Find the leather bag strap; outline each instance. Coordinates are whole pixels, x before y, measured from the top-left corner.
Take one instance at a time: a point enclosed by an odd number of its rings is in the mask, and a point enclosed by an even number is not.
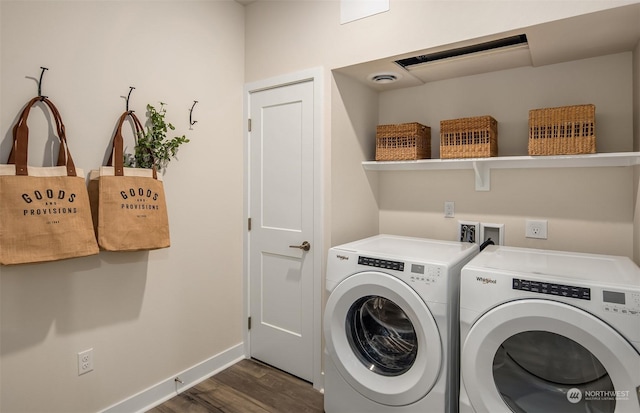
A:
[[[13,129],[13,145],[9,157],[8,164],[16,164],[16,175],[28,175],[28,170],[27,166],[28,158],[28,137],[29,133],[27,123],[28,116],[31,108],[38,102],[43,102],[50,110],[56,124],[56,131],[60,142],[57,163],[58,166],[67,166],[67,176],[77,176],[74,163],[69,150],[67,141],[65,128],[58,110],[50,100],[44,97],[35,97],[30,100],[24,108]]]
[[[120,116],[116,130],[112,142],[112,150],[106,166],[114,166],[114,176],[124,176],[124,139],[122,133],[122,127],[127,117],[130,117],[133,123],[135,136],[133,141],[137,142],[137,137],[143,133],[143,125],[133,111],[126,111]],[[153,169],[153,178],[157,180],[157,172],[155,166]]]

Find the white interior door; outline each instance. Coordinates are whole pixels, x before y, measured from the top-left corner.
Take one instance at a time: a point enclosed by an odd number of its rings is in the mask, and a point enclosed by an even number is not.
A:
[[[252,224],[249,233],[249,291],[251,326],[249,331],[251,356],[309,381],[313,381],[314,255],[319,252],[314,244],[314,127],[313,82],[308,81],[250,93],[249,114],[251,125],[249,136],[249,216]]]

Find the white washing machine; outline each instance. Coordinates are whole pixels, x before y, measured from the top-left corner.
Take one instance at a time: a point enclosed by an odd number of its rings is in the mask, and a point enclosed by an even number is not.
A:
[[[329,296],[324,313],[325,355],[325,383],[324,406],[326,413],[425,413],[455,412],[457,407],[458,359],[458,291],[460,270],[478,251],[478,246],[473,244],[384,235],[380,235],[329,249],[326,284]]]
[[[461,276],[460,316],[461,368],[460,413],[537,413],[640,413],[640,270],[629,258],[621,257],[504,247],[489,246],[463,268]]]

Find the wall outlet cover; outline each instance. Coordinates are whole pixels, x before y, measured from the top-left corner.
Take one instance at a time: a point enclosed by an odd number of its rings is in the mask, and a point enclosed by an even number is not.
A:
[[[547,220],[543,220],[527,219],[525,222],[525,235],[527,238],[542,239],[547,239],[548,235]]]
[[[78,365],[78,375],[82,375],[94,370],[93,369],[93,348],[77,353]]]
[[[444,217],[447,218],[453,218],[455,215],[455,203],[452,201],[445,201],[444,204]]]

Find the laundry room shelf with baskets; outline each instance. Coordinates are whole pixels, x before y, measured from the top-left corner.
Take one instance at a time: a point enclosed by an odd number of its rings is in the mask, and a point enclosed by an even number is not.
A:
[[[490,169],[519,169],[585,167],[625,167],[640,165],[640,152],[617,152],[615,153],[606,153],[574,155],[536,156],[513,156],[478,158],[452,159],[426,159],[406,161],[362,161],[363,169],[373,171],[388,171],[451,170],[472,169],[475,173],[476,191],[490,191]]]

